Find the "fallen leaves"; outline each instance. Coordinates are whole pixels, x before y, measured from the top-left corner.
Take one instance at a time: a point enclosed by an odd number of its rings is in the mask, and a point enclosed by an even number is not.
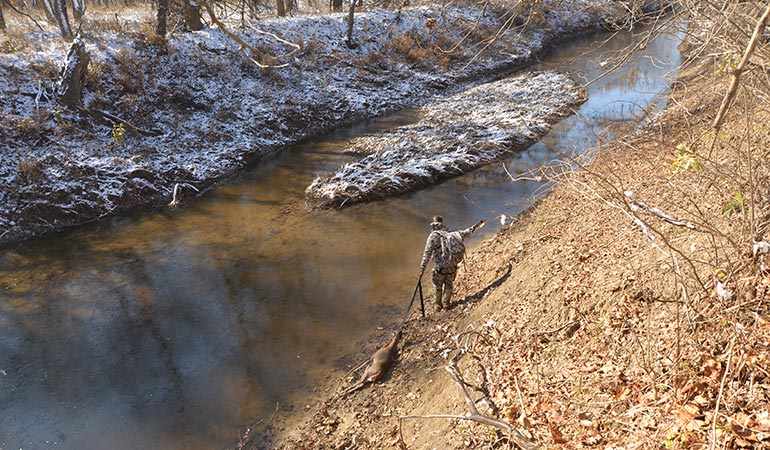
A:
[[[566,444],[568,441],[563,435],[559,427],[559,424],[552,422],[548,422],[548,429],[554,442],[557,444]]]
[[[755,414],[749,415],[740,412],[726,419],[728,428],[734,435],[735,444],[740,447],[754,447],[755,444],[762,443],[764,447],[770,445],[770,421],[767,410]]]

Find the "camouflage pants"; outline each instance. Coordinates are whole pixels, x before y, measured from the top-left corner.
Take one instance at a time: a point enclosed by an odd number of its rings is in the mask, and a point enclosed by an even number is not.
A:
[[[453,285],[457,272],[456,268],[439,269],[434,267],[432,274],[432,279],[435,290],[435,299],[437,308],[449,307],[453,289]]]

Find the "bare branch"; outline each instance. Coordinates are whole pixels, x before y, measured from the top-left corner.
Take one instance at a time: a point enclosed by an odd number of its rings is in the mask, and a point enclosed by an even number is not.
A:
[[[765,26],[770,16],[770,5],[768,5],[763,14],[757,22],[755,26],[753,34],[746,48],[742,59],[732,74],[731,83],[725,96],[721,103],[720,108],[714,122],[715,136],[712,145],[716,143],[717,137],[724,121],[726,113],[730,106],[737,90],[738,85],[742,75],[753,53],[758,41],[761,37]]]
[[[632,209],[637,208],[654,215],[664,221],[676,226],[684,227],[692,230],[696,230],[696,227],[691,223],[678,220],[672,217],[656,207],[652,207],[641,201],[636,199],[632,192],[626,190],[625,194],[631,201],[631,205]]]
[[[286,67],[289,63],[279,64],[274,64],[278,61],[292,56],[301,50],[301,46],[283,39],[272,33],[259,30],[255,30],[262,34],[270,36],[282,43],[293,47],[293,50],[283,55],[275,56],[267,55],[245,41],[237,35],[229,30],[217,17],[209,3],[205,0],[197,1],[207,12],[213,24],[217,25],[222,32],[231,39],[239,44],[241,49],[247,49],[255,56],[248,58],[260,68],[277,68]],[[269,61],[267,64],[256,59],[254,57],[260,58],[265,61]]]
[[[507,433],[519,447],[528,450],[533,450],[540,447],[532,443],[519,429],[508,423],[497,419],[480,414],[477,409],[474,402],[467,391],[466,384],[458,372],[456,365],[458,360],[467,353],[463,351],[458,351],[445,368],[460,389],[470,413],[464,416],[454,415],[415,415],[403,416],[399,418],[399,432],[400,444],[402,448],[406,448],[406,444],[403,438],[402,428],[403,420],[413,418],[424,418],[429,419],[436,418],[447,419],[468,420],[487,425],[497,428]]]
[[[42,32],[46,30],[29,14],[20,10],[13,5],[10,1],[0,0],[0,4],[1,3],[7,6],[12,10],[18,14],[26,17],[33,22],[38,29]]]

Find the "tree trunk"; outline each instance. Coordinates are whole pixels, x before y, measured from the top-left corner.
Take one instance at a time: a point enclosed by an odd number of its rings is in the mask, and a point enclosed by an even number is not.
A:
[[[3,0],[0,0],[0,30],[4,30],[6,29],[6,25],[4,19],[2,7]]]
[[[330,0],[330,7],[331,11],[335,12],[339,12],[342,11],[343,4],[343,0]]]
[[[185,3],[184,15],[185,25],[188,30],[193,31],[198,31],[203,29],[203,24],[200,17],[200,5],[196,3],[192,0],[186,0]]]
[[[158,0],[157,21],[156,34],[162,38],[166,39],[165,38],[167,31],[168,5],[169,5],[168,0]]]
[[[55,0],[54,6],[55,8],[55,17],[61,31],[61,34],[64,39],[70,42],[73,38],[72,30],[69,21],[67,11],[67,5],[65,0]]]
[[[353,37],[354,13],[356,4],[356,0],[350,0],[350,4],[348,17],[347,36],[347,44],[348,48],[352,49],[358,47],[353,41]]]
[[[80,103],[82,90],[87,67],[90,60],[90,56],[85,50],[85,46],[80,36],[77,36],[71,46],[57,87],[57,97],[60,103],[69,107],[74,108]]]
[[[72,0],[73,10],[73,15],[75,19],[79,21],[85,13],[86,7],[86,0]]]
[[[276,0],[276,6],[277,16],[280,17],[284,17],[286,14],[286,9],[283,0]]]
[[[66,40],[71,41],[73,37],[67,14],[66,4],[66,0],[43,0],[43,4],[46,15],[50,21],[54,23],[59,27],[62,37]]]
[[[45,13],[47,19],[49,23],[56,23],[56,19],[55,17],[53,1],[51,0],[42,0],[43,6]]]

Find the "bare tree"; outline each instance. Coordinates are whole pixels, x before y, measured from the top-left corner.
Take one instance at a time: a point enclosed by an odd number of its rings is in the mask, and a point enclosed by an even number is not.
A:
[[[5,30],[6,28],[6,27],[3,14],[2,5],[2,0],[0,0],[0,30]]]
[[[356,0],[350,0],[349,12],[348,16],[347,27],[347,36],[346,43],[348,48],[352,49],[358,46],[353,40],[354,15],[356,4]]]
[[[75,19],[79,21],[85,13],[86,9],[86,0],[72,0],[73,11],[73,15]]]
[[[187,29],[193,31],[197,31],[203,29],[203,24],[201,20],[200,13],[200,5],[192,0],[185,0],[184,9],[184,17],[185,25]]]
[[[168,0],[158,0],[156,34],[164,39],[167,32],[167,24],[168,16],[169,4]]]
[[[286,8],[283,0],[276,0],[276,8],[277,16],[280,17],[284,17],[286,14]]]
[[[43,5],[47,16],[55,23],[56,23],[60,30],[62,38],[70,41],[74,38],[68,17],[65,0],[43,0]]]

